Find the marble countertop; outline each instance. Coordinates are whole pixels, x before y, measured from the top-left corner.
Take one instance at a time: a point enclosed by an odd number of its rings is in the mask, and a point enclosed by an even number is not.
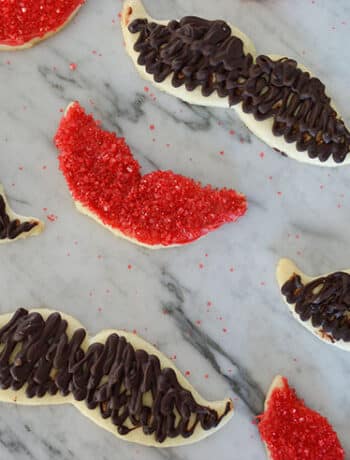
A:
[[[346,353],[321,343],[293,321],[280,297],[274,274],[277,260],[283,255],[294,259],[306,273],[317,274],[350,266],[349,214],[350,210],[350,168],[332,170],[302,165],[284,158],[250,135],[233,111],[192,107],[152,89],[147,93],[124,50],[117,14],[121,6],[120,0],[89,1],[66,31],[27,52],[0,54],[0,176],[15,211],[43,218],[48,226],[41,236],[1,247],[0,287],[2,294],[0,312],[12,311],[18,306],[43,306],[68,312],[82,321],[92,333],[111,326],[135,330],[170,356],[176,355],[176,365],[183,371],[190,371],[190,380],[207,398],[217,399],[230,394],[236,401],[236,413],[231,423],[211,438],[191,447],[166,450],[148,449],[123,442],[92,424],[71,407],[26,408],[2,405],[0,413],[0,458],[11,460],[51,459],[196,460],[215,457],[225,460],[258,460],[266,457],[252,418],[262,410],[264,396],[275,374],[284,373],[306,401],[330,419],[350,456],[350,401],[347,384],[350,373],[350,359]],[[194,244],[181,248],[152,252],[119,239],[76,211],[57,165],[57,154],[52,141],[63,108],[72,100],[79,100],[110,128],[125,136],[145,170],[170,169],[215,185],[233,187],[247,195],[250,203],[249,214],[238,223],[226,226]],[[344,119],[349,122],[348,85],[350,78],[350,47],[343,45],[350,40],[350,6],[347,0],[278,0],[217,0],[213,2],[174,0],[147,0],[146,5],[154,15],[163,18],[194,14],[231,21],[252,37],[259,52],[285,54],[299,59],[325,81]],[[77,63],[76,71],[71,70],[70,63]]]

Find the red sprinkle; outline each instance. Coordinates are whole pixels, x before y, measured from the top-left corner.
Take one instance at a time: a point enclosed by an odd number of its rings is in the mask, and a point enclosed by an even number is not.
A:
[[[47,219],[52,222],[55,222],[56,221],[58,217],[57,216],[53,214],[49,214],[48,216],[47,214]]]
[[[41,38],[50,33],[55,32],[65,24],[73,14],[84,2],[84,0],[23,0],[19,1],[9,0],[0,0],[0,44],[11,46],[20,46],[36,38]]]
[[[71,63],[70,65],[70,69],[73,71],[75,71],[77,68],[77,64],[75,63]]]
[[[139,163],[135,160],[124,139],[103,130],[91,115],[87,115],[78,103],[74,103],[61,122],[55,138],[56,145],[60,152],[60,166],[74,199],[86,207],[105,224],[117,229],[128,237],[149,245],[168,245],[189,243],[203,236],[226,223],[235,221],[245,213],[247,206],[245,197],[232,190],[225,189],[217,190],[208,185],[203,187],[192,179],[176,174],[171,171],[158,171],[142,176]]]
[[[149,128],[151,131],[155,130],[155,125],[153,124],[152,123],[149,127]]]
[[[272,460],[343,460],[345,455],[338,438],[336,434],[326,418],[305,406],[304,402],[298,398],[294,390],[289,387],[287,379],[283,377],[283,388],[277,388],[273,391],[268,403],[268,409],[263,415],[259,416],[260,422],[258,425],[261,437],[266,444],[270,452]]]

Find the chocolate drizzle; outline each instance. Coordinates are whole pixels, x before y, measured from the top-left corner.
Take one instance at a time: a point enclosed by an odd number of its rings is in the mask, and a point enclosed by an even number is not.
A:
[[[67,334],[68,323],[57,313],[52,313],[45,321],[40,313],[30,313],[24,309],[19,309],[0,331],[0,387],[5,390],[10,388],[18,390],[24,387],[28,398],[40,397],[59,393],[64,396],[72,394],[75,400],[84,401],[90,410],[98,408],[103,419],[110,418],[120,435],[125,435],[134,429],[141,428],[146,435],[154,435],[157,442],[162,443],[168,437],[173,438],[179,436],[186,438],[192,435],[198,424],[205,430],[209,430],[217,426],[221,420],[231,409],[229,402],[224,414],[220,417],[216,411],[198,404],[191,393],[180,385],[173,369],[162,368],[159,359],[143,350],[136,350],[124,338],[114,333],[109,336],[105,343],[94,343],[84,352],[83,343],[87,332],[83,329],[77,329],[70,339]]]
[[[295,274],[283,285],[281,291],[289,304],[295,304],[294,309],[303,322],[311,320],[313,327],[320,328],[323,333],[328,334],[333,341],[342,340],[346,342],[350,342],[350,275],[344,272],[336,272],[327,276],[318,278],[304,285],[300,276]]]
[[[143,19],[135,19],[128,27],[130,32],[139,34],[134,47],[138,54],[138,64],[145,67],[147,73],[152,74],[155,82],[163,82],[170,74],[173,87],[184,85],[189,92],[200,86],[204,97],[216,92],[219,97],[228,98],[229,106],[241,103],[244,111],[253,115],[257,121],[273,118],[273,136],[283,136],[286,142],[296,144],[297,151],[306,152],[310,158],[318,158],[321,163],[331,158],[337,163],[342,163],[350,150],[350,133],[331,105],[331,101],[325,92],[325,87],[321,81],[298,68],[297,62],[291,59],[283,58],[275,61],[266,56],[257,56],[255,63],[251,54],[245,54],[242,40],[232,34],[230,26],[225,21],[211,21],[195,17],[185,17],[179,21],[171,21],[165,26]]]
[[[247,113],[252,113],[257,120],[263,120],[273,117],[273,126],[272,131],[275,136],[283,136],[287,143],[296,143],[297,151],[307,151],[309,158],[317,158],[322,162],[327,161],[331,156],[337,164],[343,162],[350,149],[350,133],[346,128],[342,120],[338,118],[336,111],[331,106],[331,101],[325,92],[325,87],[321,81],[298,68],[296,61],[286,58],[275,61],[266,56],[259,56],[250,70],[250,75],[245,85],[242,108]]]
[[[212,21],[190,16],[177,21],[172,21],[166,26],[154,23],[150,23],[145,19],[134,20],[129,26],[129,32],[140,34],[133,48],[139,53],[138,64],[145,67],[146,71],[153,75],[155,82],[161,82],[172,73],[172,86],[177,87],[184,85],[189,92],[200,86],[203,96],[209,96],[215,92],[221,97],[228,97],[230,105],[240,102],[244,85],[249,75],[249,70],[253,62],[252,56],[244,53],[242,40],[231,35],[231,28],[223,21]]]
[[[23,233],[27,233],[31,231],[35,227],[38,225],[38,221],[30,221],[22,222],[18,219],[11,220],[11,219],[6,210],[6,203],[4,198],[0,193],[0,240],[8,239],[13,240],[15,239]]]

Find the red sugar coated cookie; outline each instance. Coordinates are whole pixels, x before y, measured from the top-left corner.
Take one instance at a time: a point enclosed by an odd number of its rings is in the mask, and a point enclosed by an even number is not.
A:
[[[64,26],[72,17],[85,0],[0,0],[0,46],[3,45],[10,47],[20,47],[32,41],[36,42],[54,33]]]
[[[217,190],[210,186],[202,187],[200,183],[169,171],[158,171],[142,176],[139,163],[135,160],[124,139],[118,137],[113,133],[104,131],[91,115],[87,115],[82,107],[77,103],[73,103],[69,108],[62,120],[55,138],[56,145],[60,152],[59,160],[61,169],[66,179],[74,200],[80,204],[102,223],[119,232],[125,237],[148,246],[169,246],[190,243],[226,223],[235,221],[246,212],[247,205],[244,197],[232,190],[225,189]]]
[[[273,388],[267,400],[267,407],[265,413],[258,418],[260,419],[259,428],[260,434],[268,449],[271,460],[343,460],[345,455],[338,438],[336,434],[326,418],[305,406],[304,402],[298,398],[294,390],[289,387],[288,382],[286,378],[277,378],[278,384]]]

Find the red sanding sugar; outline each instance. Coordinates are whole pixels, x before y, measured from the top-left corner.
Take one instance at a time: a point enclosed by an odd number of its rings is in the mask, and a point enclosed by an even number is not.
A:
[[[59,160],[61,169],[66,179],[73,198],[91,211],[105,224],[120,231],[126,236],[148,245],[162,245],[185,244],[197,239],[225,223],[235,221],[246,212],[246,201],[244,197],[232,190],[225,189],[217,190],[210,186],[202,187],[200,183],[169,171],[156,171],[141,177],[140,164],[134,159],[130,150],[123,138],[119,138],[113,133],[104,131],[91,115],[87,115],[78,103],[74,103],[63,118],[61,122],[55,138],[56,145],[60,152]]]
[[[0,0],[0,44],[10,46],[19,46],[30,41],[35,38],[41,38],[50,32],[54,32],[65,24],[78,7],[83,4],[85,0]]]
[[[304,402],[298,398],[294,390],[289,387],[287,379],[283,377],[283,387],[274,390],[268,403],[268,409],[260,418],[259,429],[262,439],[266,444],[270,452],[272,460],[343,460],[345,455],[337,436],[326,418],[305,406]]]

